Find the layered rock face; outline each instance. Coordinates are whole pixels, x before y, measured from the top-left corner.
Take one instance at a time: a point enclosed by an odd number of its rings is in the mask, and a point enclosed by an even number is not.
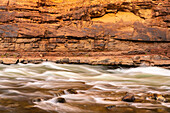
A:
[[[116,1],[110,0],[1,0],[0,5],[0,47],[1,63],[9,64],[18,62],[27,63],[31,62],[34,63],[38,63],[44,61],[52,61],[62,63],[77,63],[98,64],[115,65],[136,66],[145,65],[166,66],[170,65],[170,14],[170,4],[168,0],[114,0]]]

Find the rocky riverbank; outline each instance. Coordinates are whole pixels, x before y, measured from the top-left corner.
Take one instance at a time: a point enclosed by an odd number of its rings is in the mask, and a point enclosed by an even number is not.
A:
[[[77,63],[110,65],[131,66],[139,66],[143,65],[150,66],[160,66],[168,68],[170,64],[170,51],[169,14],[170,12],[168,0],[161,1],[161,0],[153,1],[155,0],[131,0],[127,1],[119,0],[114,1],[110,0],[78,0],[25,0],[3,0],[0,4],[0,63],[6,64],[27,63],[40,63],[44,61],[50,61],[58,63]]]
[[[38,64],[43,62],[46,61],[58,63],[78,64],[82,64],[99,65],[108,65],[119,66],[128,67],[145,66],[158,66],[170,69],[169,63],[170,65],[170,60],[166,57],[159,55],[135,55],[137,56],[132,55],[126,56],[128,55],[122,56],[117,55],[111,56],[101,56],[99,55],[98,57],[94,56],[89,56],[91,57],[84,55],[86,56],[82,56],[74,57],[76,56],[66,57],[53,56],[41,57],[32,57],[28,56],[23,58],[12,58],[6,57],[0,58],[0,63],[3,64],[14,64],[21,63],[25,64],[30,63]],[[33,52],[32,54],[34,54]]]

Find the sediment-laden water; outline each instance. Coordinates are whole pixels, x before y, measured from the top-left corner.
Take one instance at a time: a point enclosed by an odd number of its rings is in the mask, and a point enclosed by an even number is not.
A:
[[[6,65],[0,65],[0,113],[166,113],[170,112],[170,70],[165,69],[157,67],[142,67],[125,69],[121,68],[114,69],[114,68],[106,66],[76,65],[70,64],[57,64],[49,62],[45,62],[41,64],[28,64]],[[135,97],[135,102],[125,102],[121,99],[128,93],[133,93]],[[57,100],[62,97],[66,101],[62,103]],[[153,98],[153,95],[157,95],[157,99]]]

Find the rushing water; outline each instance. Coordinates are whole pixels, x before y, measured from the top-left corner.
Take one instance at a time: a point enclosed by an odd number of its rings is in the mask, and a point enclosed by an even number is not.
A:
[[[126,69],[119,68],[115,69],[111,67],[105,66],[78,65],[68,64],[57,64],[49,62],[45,62],[41,64],[28,64],[6,65],[0,65],[0,113],[66,113],[129,113],[168,113],[170,110],[170,70],[165,69],[157,67],[142,67]],[[125,96],[126,92],[134,94],[136,99],[141,101],[129,102],[125,102],[121,100],[123,96]],[[168,102],[158,101],[153,99],[149,99],[148,94],[159,94],[164,95]],[[57,97],[62,97],[66,99],[66,103],[60,103],[56,102]],[[66,91],[68,89],[75,89],[79,94],[71,94]],[[113,105],[110,107],[106,106]],[[64,91],[64,93],[60,92]]]

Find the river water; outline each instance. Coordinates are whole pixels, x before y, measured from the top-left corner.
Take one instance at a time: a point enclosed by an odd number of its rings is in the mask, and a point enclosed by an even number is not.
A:
[[[115,69],[111,66],[98,66],[86,65],[64,64],[57,64],[50,62],[45,62],[41,64],[28,64],[6,65],[0,65],[0,113],[114,113],[170,113],[170,70],[165,69],[157,67],[151,67],[123,68],[120,67]],[[133,93],[135,97],[136,101],[134,102],[125,102],[120,99],[128,93]],[[148,95],[152,95],[154,94],[161,95],[161,99],[162,98],[166,99],[166,101],[161,100],[159,101],[152,98]],[[57,102],[57,98],[63,97],[66,101],[65,103],[61,103]],[[68,89],[76,90],[77,94],[68,93]]]

